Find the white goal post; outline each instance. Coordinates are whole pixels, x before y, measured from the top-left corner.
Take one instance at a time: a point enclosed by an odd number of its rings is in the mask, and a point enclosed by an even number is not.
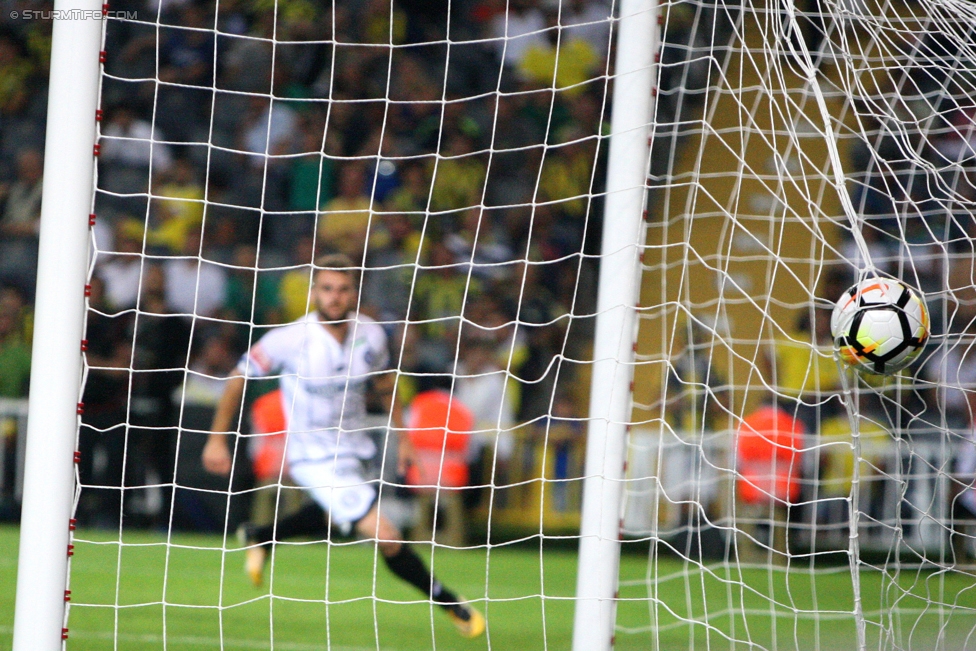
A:
[[[55,10],[70,17],[55,20],[53,27],[45,163],[35,312],[36,316],[24,478],[13,647],[16,651],[61,649],[67,617],[68,569],[75,490],[75,454],[81,397],[83,336],[86,306],[85,291],[89,269],[89,217],[93,200],[93,181],[99,82],[99,54],[103,30],[102,21],[93,18],[103,10],[98,0],[57,0]]]
[[[636,341],[637,313],[647,194],[655,55],[659,46],[657,1],[625,1],[620,4],[613,95],[615,109],[612,113],[598,299],[585,462],[573,644],[574,651],[600,651],[612,649],[620,544],[620,530],[627,436],[632,408],[632,388]]]

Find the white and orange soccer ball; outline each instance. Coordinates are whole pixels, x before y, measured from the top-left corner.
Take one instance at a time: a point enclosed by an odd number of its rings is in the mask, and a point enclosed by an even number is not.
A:
[[[927,308],[920,292],[897,280],[874,277],[866,279],[853,286],[837,301],[831,316],[831,332],[838,355],[847,364],[859,370],[877,374],[893,374],[909,365],[921,352],[929,335],[930,322]]]

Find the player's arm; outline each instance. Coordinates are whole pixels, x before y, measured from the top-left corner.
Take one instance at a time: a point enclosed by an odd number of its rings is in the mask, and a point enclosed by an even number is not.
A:
[[[216,408],[211,427],[211,432],[202,452],[202,462],[205,469],[209,472],[221,475],[226,475],[230,473],[232,460],[227,436],[239,412],[245,389],[245,379],[242,375],[234,374],[228,380]]]
[[[402,404],[396,394],[396,374],[393,370],[375,376],[371,383],[373,395],[382,406],[382,408],[390,413],[391,427],[398,432],[398,473],[404,474],[408,466],[414,462],[414,450],[409,438],[404,431],[403,410]]]

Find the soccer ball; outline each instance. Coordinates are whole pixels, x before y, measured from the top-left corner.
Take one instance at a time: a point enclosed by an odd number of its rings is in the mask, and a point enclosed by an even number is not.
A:
[[[920,354],[929,335],[929,317],[926,305],[919,292],[900,281],[880,278],[869,278],[853,286],[837,301],[831,316],[831,332],[838,355],[847,364],[859,370],[879,374],[892,374],[906,367]]]

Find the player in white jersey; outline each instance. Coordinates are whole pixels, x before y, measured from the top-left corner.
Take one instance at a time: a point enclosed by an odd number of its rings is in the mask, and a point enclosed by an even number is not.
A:
[[[210,472],[227,476],[232,462],[227,436],[240,409],[247,378],[278,377],[287,421],[286,454],[292,479],[309,492],[315,503],[271,525],[260,527],[245,525],[240,532],[246,545],[246,569],[254,584],[261,584],[269,545],[278,540],[320,532],[324,528],[375,540],[385,561],[394,574],[415,586],[443,608],[464,637],[481,636],[486,626],[481,614],[434,579],[412,548],[402,542],[402,532],[377,510],[377,481],[366,478],[363,463],[377,452],[363,427],[368,392],[386,401],[395,430],[403,430],[402,409],[394,394],[395,373],[389,370],[385,333],[373,320],[353,312],[357,301],[355,272],[351,261],[345,255],[332,255],[317,259],[311,294],[313,312],[298,321],[270,330],[245,354],[228,383],[218,404],[210,434],[202,456],[204,467]],[[414,454],[406,436],[400,438],[399,470],[404,471]],[[327,522],[319,507],[327,512]]]

